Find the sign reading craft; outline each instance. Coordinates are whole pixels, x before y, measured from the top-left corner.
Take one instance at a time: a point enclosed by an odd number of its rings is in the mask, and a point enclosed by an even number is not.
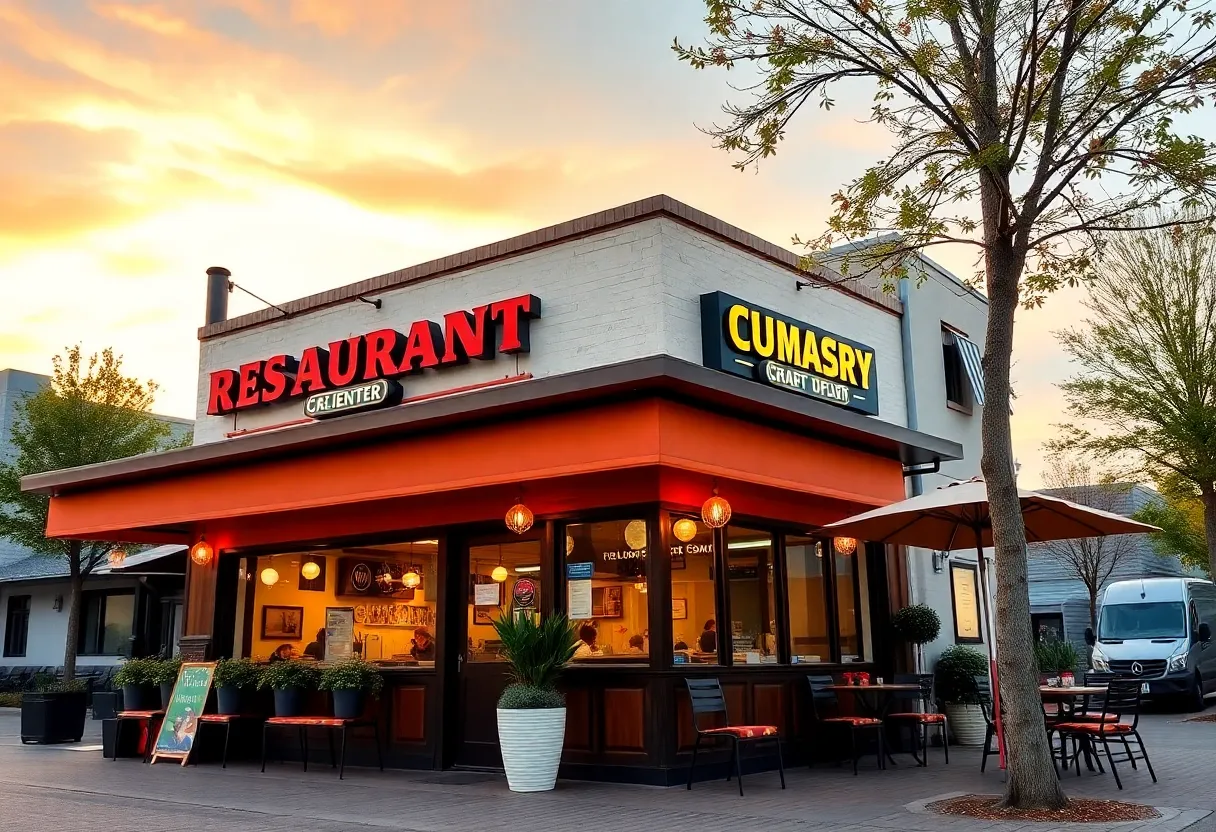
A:
[[[869,415],[878,415],[877,376],[872,348],[720,292],[701,295],[703,362],[705,366],[741,376]]]
[[[207,414],[218,415],[307,396],[306,415],[319,419],[397,403],[401,398],[401,387],[393,378],[466,363],[471,359],[490,360],[497,355],[529,352],[529,322],[541,316],[541,301],[535,295],[524,295],[444,315],[442,324],[427,319],[414,322],[406,333],[388,328],[305,349],[299,357],[283,354],[210,373]]]

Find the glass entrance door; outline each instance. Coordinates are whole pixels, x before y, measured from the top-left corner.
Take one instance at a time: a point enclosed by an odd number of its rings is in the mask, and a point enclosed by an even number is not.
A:
[[[531,589],[533,609],[541,609],[541,596],[546,590],[541,581],[541,542],[539,535],[526,539],[512,537],[472,539],[464,552],[465,613],[451,642],[456,653],[458,701],[457,740],[453,761],[457,766],[500,767],[502,763],[498,745],[496,711],[497,701],[507,683],[506,670],[493,620],[511,613],[516,606],[514,589]]]

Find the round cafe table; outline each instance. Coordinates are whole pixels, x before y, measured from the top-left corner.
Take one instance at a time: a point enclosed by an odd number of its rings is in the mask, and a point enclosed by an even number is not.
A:
[[[1042,700],[1046,703],[1054,703],[1058,706],[1057,722],[1067,722],[1075,716],[1079,700],[1083,710],[1087,709],[1090,696],[1105,696],[1107,688],[1098,686],[1054,686],[1042,685],[1039,689]],[[1088,769],[1093,772],[1094,766],[1090,746],[1087,739],[1082,737],[1084,757]]]
[[[882,720],[885,725],[886,718],[894,701],[894,694],[912,692],[920,693],[921,687],[917,684],[886,684],[853,685],[839,684],[824,687],[825,689],[852,694],[860,707],[873,717]],[[892,756],[889,749],[885,748],[887,760],[894,765],[898,765]]]

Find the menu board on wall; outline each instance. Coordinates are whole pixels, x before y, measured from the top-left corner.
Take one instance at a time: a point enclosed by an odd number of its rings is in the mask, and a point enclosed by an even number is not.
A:
[[[328,662],[341,661],[353,657],[355,615],[353,607],[327,607],[325,613],[325,622],[326,636],[324,660]]]
[[[978,572],[975,565],[951,563],[951,585],[954,611],[955,633],[955,641],[961,643],[979,643],[983,641],[979,604],[978,581]]]

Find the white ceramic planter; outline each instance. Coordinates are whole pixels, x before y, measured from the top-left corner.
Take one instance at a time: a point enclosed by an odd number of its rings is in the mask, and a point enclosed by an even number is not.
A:
[[[510,790],[517,792],[531,792],[553,790],[556,781],[564,740],[566,708],[551,709],[497,709],[500,748]]]
[[[963,746],[978,747],[983,745],[986,735],[987,725],[980,706],[971,704],[947,704],[945,708],[950,730],[958,744]]]

